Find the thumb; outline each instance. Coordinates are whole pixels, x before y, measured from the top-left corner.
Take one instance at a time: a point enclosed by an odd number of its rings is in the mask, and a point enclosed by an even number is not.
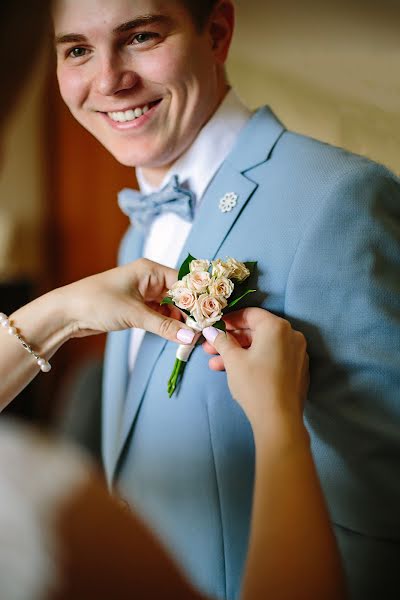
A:
[[[186,326],[180,321],[164,316],[153,310],[145,306],[142,316],[140,327],[167,340],[182,344],[191,344],[193,341],[195,336],[195,332]]]
[[[231,354],[240,347],[239,343],[237,341],[233,336],[218,329],[214,327],[208,327],[202,330],[202,334],[209,343],[214,347],[224,360],[224,362],[228,359]]]

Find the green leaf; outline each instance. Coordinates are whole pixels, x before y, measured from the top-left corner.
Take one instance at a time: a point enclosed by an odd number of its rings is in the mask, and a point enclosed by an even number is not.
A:
[[[229,308],[229,309],[237,305],[243,298],[252,293],[256,292],[256,290],[248,290],[245,292],[240,296],[228,304],[227,308]]]
[[[250,272],[250,276],[253,275],[253,274],[257,267],[258,262],[256,261],[249,261],[251,262],[246,262],[244,263],[249,270]]]
[[[190,264],[195,258],[189,254],[188,256],[182,264],[179,270],[178,276],[178,280],[182,280],[184,276],[188,274],[190,271]]]
[[[226,333],[226,325],[224,321],[222,320],[219,321],[213,325],[213,327]]]
[[[163,299],[160,304],[161,305],[173,305],[174,303],[171,297],[168,296],[164,298]]]

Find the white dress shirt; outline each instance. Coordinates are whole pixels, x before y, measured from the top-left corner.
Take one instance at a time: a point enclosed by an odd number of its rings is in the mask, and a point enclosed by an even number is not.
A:
[[[217,110],[201,131],[192,145],[171,167],[160,186],[156,188],[150,185],[146,180],[141,169],[137,169],[136,173],[141,192],[147,194],[160,190],[168,183],[173,175],[177,175],[181,185],[185,184],[196,196],[195,215],[207,188],[216,173],[232,149],[239,134],[251,115],[250,110],[241,103],[234,91],[230,90]],[[192,223],[187,222],[174,213],[165,213],[155,218],[150,228],[145,242],[143,256],[149,259],[171,267],[175,267],[183,247],[192,227]],[[129,360],[129,368],[133,369],[145,331],[138,329],[132,330]]]

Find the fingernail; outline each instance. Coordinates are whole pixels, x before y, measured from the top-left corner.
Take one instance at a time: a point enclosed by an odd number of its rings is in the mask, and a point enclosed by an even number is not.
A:
[[[203,329],[202,333],[208,342],[212,344],[215,340],[220,331],[214,327],[211,326],[204,329]]]
[[[191,344],[193,341],[195,334],[195,332],[191,330],[187,329],[180,329],[177,334],[177,339],[184,344]]]

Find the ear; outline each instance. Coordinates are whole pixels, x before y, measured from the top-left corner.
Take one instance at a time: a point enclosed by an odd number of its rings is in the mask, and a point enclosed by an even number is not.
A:
[[[235,11],[233,3],[231,0],[218,0],[218,1],[210,16],[208,24],[208,29],[212,44],[212,50],[217,61],[220,65],[224,65],[227,59],[228,54],[233,34],[235,22]]]

